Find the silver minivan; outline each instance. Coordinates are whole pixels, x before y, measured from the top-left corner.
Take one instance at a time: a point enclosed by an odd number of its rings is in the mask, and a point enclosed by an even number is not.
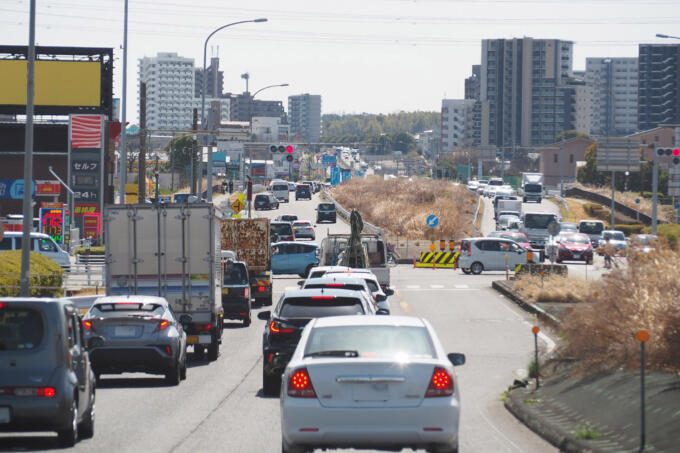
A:
[[[67,268],[71,265],[69,254],[65,251],[48,235],[43,233],[31,232],[31,251],[37,252],[51,259],[61,266]],[[23,232],[6,232],[0,244],[0,251],[19,250],[22,248],[22,244]]]
[[[289,195],[290,189],[287,181],[283,180],[276,180],[271,182],[267,190],[272,193],[276,199],[282,202],[289,203]]]
[[[482,237],[480,238],[466,238],[461,241],[461,249],[458,261],[458,265],[465,274],[473,274],[477,275],[484,271],[503,271],[507,269],[514,271],[515,267],[519,264],[523,264],[527,263],[527,250],[522,247],[514,241],[500,238]]]

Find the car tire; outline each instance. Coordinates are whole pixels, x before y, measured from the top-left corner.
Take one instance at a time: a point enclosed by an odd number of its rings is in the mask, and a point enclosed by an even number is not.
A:
[[[88,439],[94,437],[95,407],[95,393],[93,392],[91,401],[87,413],[81,422],[78,426],[78,437],[82,439]]]
[[[262,390],[264,395],[269,396],[278,396],[280,391],[281,381],[280,377],[268,375],[265,371],[263,364],[262,377]]]
[[[77,402],[74,397],[72,402],[71,411],[71,421],[70,426],[62,430],[57,430],[59,444],[64,447],[73,447],[77,441],[78,437],[78,413]]]
[[[523,197],[523,203],[526,203],[527,201],[526,197]]]
[[[461,268],[462,272],[467,275],[471,274],[471,270],[468,268]]]
[[[215,361],[218,359],[219,355],[219,339],[215,337],[213,337],[213,341],[211,343],[207,348],[207,357],[209,361]]]
[[[180,371],[180,379],[182,380],[186,380],[187,376],[187,365],[186,361],[187,361],[186,355],[186,351],[185,350],[185,355]]]
[[[194,358],[197,360],[203,360],[205,356],[205,347],[203,346],[198,345],[194,346]]]
[[[181,378],[181,363],[175,363],[172,368],[165,373],[165,381],[167,385],[172,386],[176,386],[180,384]]]
[[[243,319],[243,326],[245,327],[249,327],[251,323],[251,316],[250,312],[249,312],[247,317]]]
[[[301,277],[306,279],[309,275],[311,271],[314,266],[313,265],[309,265],[305,270],[303,274],[299,274],[300,276]]]
[[[458,453],[459,449],[458,447],[458,443],[457,441],[454,445],[450,446],[444,446],[436,448],[432,450],[428,450],[429,452],[436,453]]]
[[[282,453],[305,453],[313,450],[309,448],[305,447],[297,446],[292,446],[286,443],[285,440],[282,440],[282,445],[281,449]]]
[[[542,198],[538,198],[537,203],[540,204],[541,204],[542,200]]]
[[[470,270],[472,274],[477,275],[481,274],[484,268],[483,264],[479,262],[473,262],[470,267]]]
[[[562,264],[562,260],[560,259],[556,259],[556,263],[560,264],[561,262]]]

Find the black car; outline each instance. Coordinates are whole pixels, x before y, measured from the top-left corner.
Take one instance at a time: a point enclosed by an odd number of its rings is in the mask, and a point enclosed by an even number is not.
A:
[[[334,203],[319,203],[316,209],[317,213],[316,219],[316,223],[320,223],[323,221],[328,221],[332,223],[336,223],[337,212],[336,211],[336,207]]]
[[[268,210],[275,209],[279,209],[279,203],[277,199],[270,193],[260,193],[255,196],[254,202],[254,206],[255,210],[262,210],[266,209]]]
[[[71,447],[81,438],[90,438],[94,436],[96,378],[91,368],[87,344],[83,336],[83,324],[73,303],[64,299],[38,298],[4,298],[0,299],[0,432],[23,432],[56,431],[60,445]]]
[[[231,319],[242,320],[245,327],[249,326],[251,322],[251,304],[249,274],[246,262],[228,260],[224,264],[223,286],[221,299],[225,319]]]
[[[310,186],[305,184],[298,184],[296,188],[296,192],[295,194],[296,200],[302,199],[306,199],[311,200],[312,198],[312,191]]]
[[[286,290],[273,312],[265,311],[259,313],[258,318],[268,321],[263,334],[263,394],[268,395],[278,395],[281,383],[281,375],[294,352],[304,327],[311,319],[321,317],[349,315],[372,315],[376,313],[372,302],[361,293],[345,289],[324,289]]]

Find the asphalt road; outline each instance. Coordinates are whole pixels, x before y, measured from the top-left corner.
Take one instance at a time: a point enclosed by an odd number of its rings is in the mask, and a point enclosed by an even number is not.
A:
[[[214,363],[191,361],[187,379],[177,387],[166,387],[160,377],[137,374],[104,377],[97,391],[95,438],[79,442],[72,450],[80,452],[280,452],[280,415],[278,397],[263,397],[261,390],[261,336],[265,321],[256,320],[246,329],[239,323],[226,323],[220,358]],[[530,316],[490,289],[491,280],[504,278],[504,273],[486,273],[473,277],[448,269],[414,269],[406,264],[392,267],[392,285],[397,289],[390,301],[393,313],[426,317],[433,324],[447,352],[465,352],[468,362],[457,370],[462,402],[460,445],[462,452],[548,452],[556,450],[521,424],[502,407],[501,394],[515,378],[524,377],[533,352]],[[0,435],[0,451],[36,451],[56,449],[56,438],[50,435],[38,436],[32,434],[15,437]],[[294,212],[302,219],[315,220],[314,209],[318,201],[316,195],[313,201],[293,201],[276,211],[258,211],[257,215],[271,217]],[[286,287],[295,287],[299,276],[275,277],[275,301]],[[348,226],[340,221],[336,224],[317,225],[317,242],[328,232],[349,232]],[[551,348],[552,342],[546,337],[541,337],[540,348]]]

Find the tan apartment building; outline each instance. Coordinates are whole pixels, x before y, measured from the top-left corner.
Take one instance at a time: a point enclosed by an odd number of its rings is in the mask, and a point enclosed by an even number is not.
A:
[[[588,147],[592,145],[595,141],[586,137],[575,137],[563,142],[558,142],[547,145],[538,149],[540,156],[540,170],[544,177],[544,184],[548,187],[559,187],[561,176],[564,176],[564,184],[576,182],[577,162],[585,161],[585,154]],[[563,169],[561,171],[560,158],[564,159]]]

